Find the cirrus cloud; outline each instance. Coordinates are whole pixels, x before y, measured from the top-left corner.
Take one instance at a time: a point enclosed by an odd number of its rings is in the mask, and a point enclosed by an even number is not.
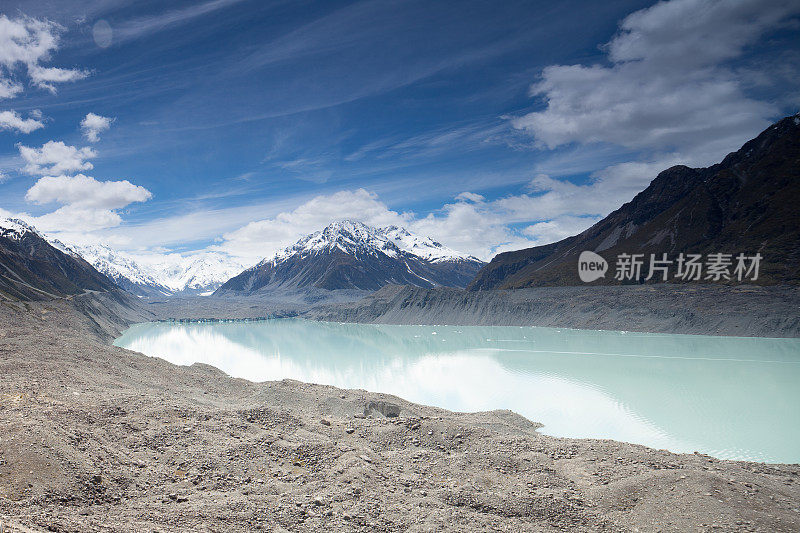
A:
[[[88,72],[81,69],[70,69],[43,66],[42,63],[50,60],[52,53],[58,49],[60,37],[64,30],[63,26],[51,21],[22,16],[12,19],[0,13],[0,97],[8,98],[22,92],[22,86],[18,79],[13,79],[19,65],[24,66],[31,83],[36,86],[55,93],[56,89],[55,84],[75,81],[88,77]]]

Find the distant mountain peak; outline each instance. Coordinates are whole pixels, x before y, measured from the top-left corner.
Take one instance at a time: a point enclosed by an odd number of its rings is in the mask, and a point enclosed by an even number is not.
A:
[[[473,257],[450,249],[428,237],[421,237],[399,226],[373,227],[354,219],[342,219],[300,239],[294,244],[276,253],[232,279],[219,289],[223,292],[241,292],[248,293],[262,290],[312,287],[332,290],[345,289],[376,290],[388,283],[410,284],[426,287],[438,286],[465,286],[483,262]]]
[[[312,233],[300,239],[294,244],[263,260],[262,264],[277,263],[296,254],[312,254],[337,249],[344,253],[353,254],[368,254],[381,253],[394,258],[405,252],[428,261],[460,261],[481,262],[477,258],[451,249],[428,237],[422,237],[409,231],[405,228],[394,225],[383,227],[373,227],[354,219],[344,219],[333,222],[321,230]]]
[[[0,236],[16,240],[22,237],[25,233],[30,232],[40,236],[42,235],[33,227],[20,219],[9,217],[0,217]]]

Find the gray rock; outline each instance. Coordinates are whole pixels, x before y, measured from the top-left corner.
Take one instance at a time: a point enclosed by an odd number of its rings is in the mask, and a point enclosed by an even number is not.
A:
[[[386,401],[381,400],[379,401],[369,401],[365,406],[363,415],[368,416],[372,414],[379,414],[385,417],[399,417],[401,409],[400,406]]]

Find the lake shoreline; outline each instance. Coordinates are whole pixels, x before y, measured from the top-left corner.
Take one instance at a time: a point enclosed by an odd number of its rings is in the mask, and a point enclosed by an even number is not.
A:
[[[0,430],[0,521],[19,530],[148,530],[251,531],[258,528],[293,531],[382,531],[434,530],[597,531],[647,529],[678,530],[699,529],[793,531],[800,527],[800,466],[724,461],[699,454],[682,455],[614,441],[553,438],[537,432],[537,425],[509,411],[464,414],[413,404],[392,396],[291,381],[256,383],[230,377],[208,365],[180,366],[108,345],[124,327],[157,317],[126,298],[101,295],[60,301],[0,306],[0,360],[3,366],[2,426]]]
[[[234,377],[258,382],[288,379],[396,395],[412,402],[460,412],[508,409],[544,426],[548,435],[573,438],[608,438],[681,453],[699,451],[721,459],[770,462],[800,462],[800,450],[789,443],[800,441],[799,428],[784,424],[795,417],[794,405],[800,405],[800,394],[795,385],[800,379],[800,339],[660,334],[535,327],[356,324],[284,318],[262,321],[241,320],[143,323],[130,327],[113,344],[180,365],[199,363],[214,366]],[[674,394],[675,382],[680,382],[682,394]]]

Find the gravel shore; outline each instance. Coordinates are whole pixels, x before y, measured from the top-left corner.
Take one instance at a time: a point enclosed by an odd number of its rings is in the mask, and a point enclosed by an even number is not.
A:
[[[561,439],[538,434],[536,424],[508,411],[465,414],[412,404],[395,397],[291,381],[257,383],[231,378],[209,365],[182,367],[109,345],[111,339],[130,323],[156,317],[126,296],[90,295],[79,298],[32,304],[0,303],[0,520],[6,531],[537,531],[800,531],[800,467],[717,460],[700,454],[681,455],[613,441]]]

